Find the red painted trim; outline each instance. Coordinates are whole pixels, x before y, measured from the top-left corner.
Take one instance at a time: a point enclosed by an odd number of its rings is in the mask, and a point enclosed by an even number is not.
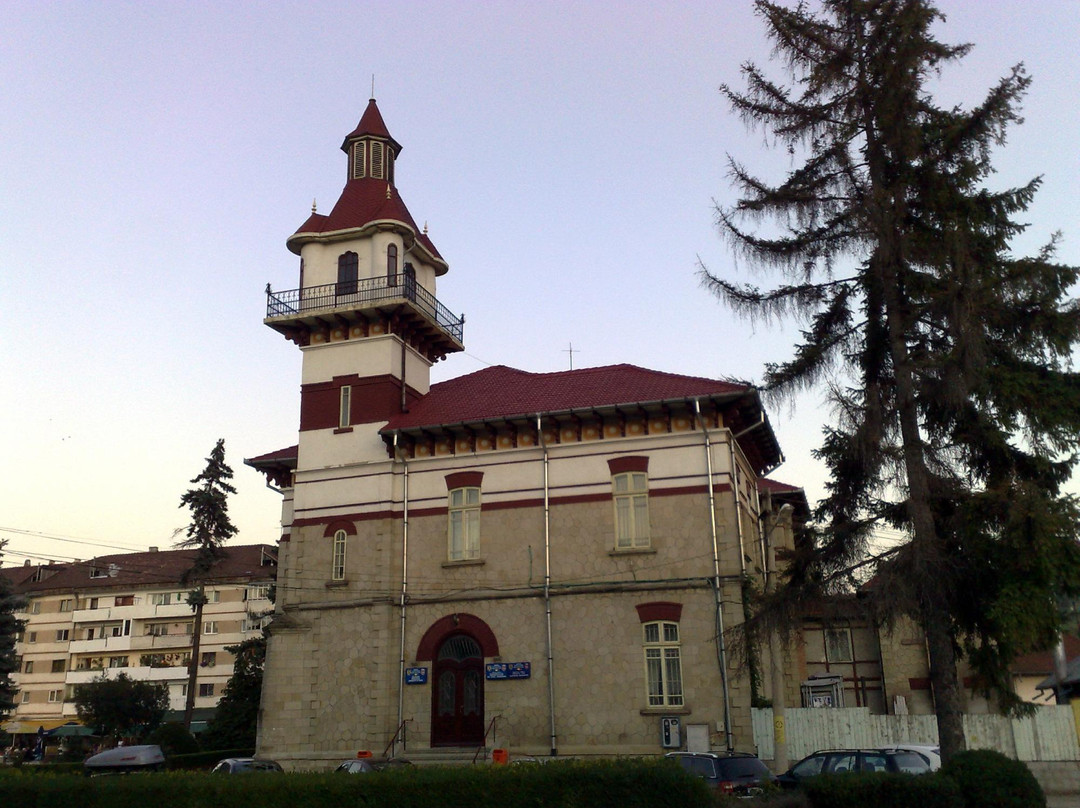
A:
[[[442,617],[431,625],[420,640],[415,657],[416,661],[432,661],[438,648],[448,636],[459,633],[469,635],[478,642],[485,657],[499,656],[498,642],[493,631],[483,620],[471,614],[459,613]]]
[[[682,604],[673,602],[651,602],[649,603],[639,604],[635,607],[638,613],[640,622],[643,623],[659,621],[680,622],[681,616]]]
[[[349,423],[353,425],[386,421],[401,412],[401,380],[390,374],[361,378],[357,373],[334,377],[332,381],[306,384],[301,386],[301,402],[300,431],[335,428],[340,428],[340,389],[344,386],[351,386]],[[406,385],[406,407],[422,397],[416,390]]]
[[[649,460],[648,456],[624,456],[626,457],[613,458],[608,460],[609,469],[612,475],[630,472],[647,472]]]
[[[465,487],[480,487],[484,473],[479,471],[463,471],[447,474],[445,477],[447,491]]]
[[[356,529],[354,523],[347,520],[337,519],[328,524],[323,535],[327,538],[333,537],[338,530],[344,530],[348,536],[356,536]]]

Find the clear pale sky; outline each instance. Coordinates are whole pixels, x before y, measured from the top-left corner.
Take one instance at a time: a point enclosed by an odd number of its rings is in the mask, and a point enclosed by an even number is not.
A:
[[[745,0],[660,2],[60,2],[8,0],[0,8],[0,405],[5,472],[0,488],[0,538],[9,539],[6,565],[170,546],[188,519],[178,500],[222,436],[239,491],[229,504],[240,543],[275,542],[280,500],[242,460],[295,443],[299,408],[299,350],[262,324],[266,288],[295,289],[299,262],[284,241],[306,218],[314,198],[327,213],[346,181],[341,139],[357,124],[373,84],[388,129],[403,146],[396,177],[401,196],[450,264],[437,295],[452,311],[466,313],[465,351],[434,367],[436,382],[498,363],[538,372],[566,369],[572,341],[575,368],[625,362],[674,373],[758,380],[765,362],[787,357],[795,329],[750,329],[699,288],[695,262],[746,280],[713,227],[713,202],[734,200],[724,164],[727,152],[766,174],[787,164],[726,109],[717,87],[740,84],[740,63],[769,57],[763,28]],[[1019,126],[996,158],[999,188],[1045,176],[1017,252],[1033,252],[1057,229],[1065,233],[1060,260],[1080,265],[1079,1],[943,0],[945,41],[976,43],[974,53],[944,74],[939,99],[971,106],[1014,64],[1024,60],[1035,80]],[[770,417],[789,461],[772,476],[805,487],[813,502],[823,493],[824,473],[810,456],[828,414],[813,393]]]

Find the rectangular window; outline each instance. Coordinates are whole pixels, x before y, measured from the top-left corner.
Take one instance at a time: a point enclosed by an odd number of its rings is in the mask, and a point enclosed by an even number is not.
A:
[[[678,623],[666,622],[653,622],[644,624],[644,650],[648,706],[667,707],[683,706],[683,695],[681,673],[681,653]]]
[[[476,487],[455,488],[449,492],[448,518],[448,558],[452,561],[479,558],[480,503],[480,489]]]
[[[130,606],[134,605],[134,595],[126,595],[124,596],[117,596],[115,599],[115,606]]]
[[[28,640],[27,638],[28,643],[37,643],[37,631],[31,631],[27,633]]]
[[[200,666],[203,667],[216,667],[216,652],[203,652],[201,655]]]
[[[73,599],[62,599],[59,603],[59,611],[63,613],[64,612],[69,612],[73,610],[74,604]]]
[[[220,590],[209,590],[204,593],[207,599],[207,603],[216,603],[220,602],[221,593]]]
[[[852,647],[850,629],[825,629],[825,639],[826,661],[840,663],[849,663],[853,661]]]
[[[217,634],[218,632],[218,625],[216,621],[204,621],[202,628],[202,634],[206,635]]]
[[[21,697],[21,703],[25,704],[30,702],[30,691],[23,691]]]
[[[41,613],[41,602],[36,600],[31,603],[30,609],[30,613],[36,615]]]
[[[62,690],[50,690],[49,692],[48,701],[51,703],[56,703],[62,701]]]
[[[160,606],[165,605],[170,605],[172,601],[172,593],[152,593],[150,596],[150,601],[152,605]]]
[[[145,631],[146,635],[153,636],[164,636],[168,634],[168,624],[162,623],[156,624],[147,624]]]
[[[23,672],[26,674],[32,674],[33,672],[34,664],[33,660],[29,660],[24,663],[24,668]]]
[[[54,673],[64,672],[66,669],[66,659],[55,659],[51,661],[51,672]]]
[[[65,642],[69,640],[69,629],[61,629],[56,631],[55,638],[55,642]]]
[[[339,530],[335,532],[332,551],[332,559],[331,580],[340,581],[345,579],[345,559],[347,539],[347,534],[345,530]]]
[[[213,697],[215,685],[212,683],[204,683],[199,685],[199,691],[198,695],[201,697]]]
[[[351,420],[351,385],[343,385],[340,389],[339,414],[339,428],[344,428],[350,426]]]
[[[245,601],[268,599],[269,591],[269,584],[262,584],[258,585],[252,585],[245,588]]]
[[[109,658],[109,668],[126,668],[128,665],[128,656],[115,656]]]
[[[647,474],[643,472],[628,472],[614,475],[612,479],[615,514],[616,542],[616,549],[648,548],[650,544],[650,529],[648,507],[648,483]]]

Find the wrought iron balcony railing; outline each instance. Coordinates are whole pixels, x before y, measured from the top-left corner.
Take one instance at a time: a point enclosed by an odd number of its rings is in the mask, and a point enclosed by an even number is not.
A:
[[[459,343],[463,342],[464,316],[456,317],[427,290],[410,277],[401,274],[394,284],[385,276],[276,292],[267,287],[267,319],[283,317],[299,317],[319,311],[345,308],[360,309],[403,300],[411,303],[440,328]]]

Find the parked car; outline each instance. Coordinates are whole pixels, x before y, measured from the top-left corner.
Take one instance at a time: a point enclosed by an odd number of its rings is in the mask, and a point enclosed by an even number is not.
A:
[[[878,749],[842,749],[817,751],[798,762],[778,778],[779,784],[786,789],[794,789],[804,780],[822,774],[834,774],[850,772],[871,772],[875,771],[920,774],[932,771],[928,758],[912,750],[896,748]]]
[[[756,755],[749,753],[737,753],[671,752],[664,757],[677,761],[688,772],[705,780],[707,784],[723,794],[745,797],[761,794],[765,785],[776,784],[776,778]]]
[[[251,758],[228,758],[220,761],[212,768],[212,773],[227,774],[243,774],[269,772],[283,772],[282,766],[273,760],[263,760]]]
[[[333,771],[351,774],[362,774],[375,772],[412,765],[410,761],[400,758],[357,758],[344,761]]]
[[[110,774],[153,771],[159,771],[165,768],[165,757],[159,745],[134,745],[130,746],[121,746],[103,751],[84,760],[84,772],[88,775]]]
[[[927,759],[932,771],[938,771],[941,767],[940,748],[938,745],[901,743],[894,745],[896,749],[911,751],[916,752]]]

